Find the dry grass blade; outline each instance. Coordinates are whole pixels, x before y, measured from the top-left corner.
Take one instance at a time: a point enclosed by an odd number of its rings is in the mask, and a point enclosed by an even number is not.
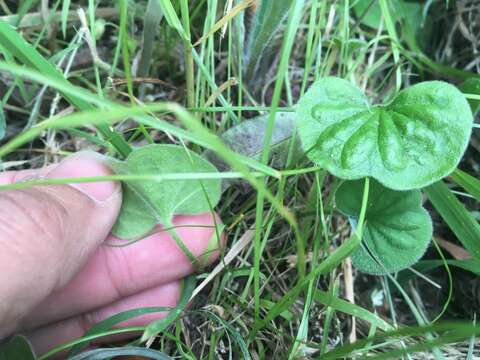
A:
[[[234,7],[210,29],[207,33],[194,43],[194,47],[198,46],[208,38],[227,24],[227,23],[241,12],[254,4],[256,0],[243,0]]]
[[[190,297],[190,301],[198,295],[222,270],[235,259],[238,254],[248,245],[250,244],[253,239],[255,235],[255,230],[249,229],[242,235],[237,243],[235,243],[219,264],[212,270],[205,280],[203,280],[201,284],[197,286],[193,292],[192,296]]]

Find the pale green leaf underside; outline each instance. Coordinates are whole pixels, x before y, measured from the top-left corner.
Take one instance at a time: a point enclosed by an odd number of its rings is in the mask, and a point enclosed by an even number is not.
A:
[[[151,231],[156,224],[169,225],[174,215],[181,214],[197,214],[210,211],[210,207],[215,207],[221,197],[220,179],[199,180],[185,179],[187,180],[163,181],[155,181],[137,180],[124,182],[124,196],[120,215],[112,231],[115,236],[127,240],[139,238]],[[135,150],[129,155],[124,163],[118,163],[113,166],[117,173],[143,175],[156,175],[174,173],[188,173],[217,172],[216,168],[205,159],[181,146],[158,144],[153,144]]]
[[[333,77],[328,77],[318,80],[301,99],[297,107],[297,119],[302,146],[311,160],[318,165],[324,167],[338,177],[351,180],[366,177],[373,177],[389,188],[403,190],[422,188],[444,177],[454,170],[466,149],[472,128],[473,116],[467,101],[462,93],[453,86],[444,82],[434,81],[420,83],[400,92],[390,104],[383,106],[371,106],[366,96],[357,87],[345,80]]]
[[[369,200],[366,215],[364,233],[361,246],[352,254],[352,262],[360,270],[364,272],[378,275],[387,273],[396,272],[414,264],[422,257],[432,237],[432,223],[429,214],[421,205],[421,194],[419,190],[405,191],[395,191],[384,187],[373,179],[370,183]],[[351,218],[352,222],[356,223],[361,207],[363,192],[364,180],[344,182],[336,192],[336,205],[340,211]]]

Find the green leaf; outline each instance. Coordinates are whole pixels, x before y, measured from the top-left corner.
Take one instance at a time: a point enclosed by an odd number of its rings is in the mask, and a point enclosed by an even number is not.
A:
[[[456,197],[444,182],[440,181],[431,185],[425,189],[426,194],[433,205],[454,233],[458,239],[468,251],[473,258],[480,262],[480,224],[474,219],[472,215]]]
[[[417,2],[413,2],[402,0],[388,0],[389,12],[391,14],[392,20],[395,23],[402,21],[404,26],[401,27],[403,35],[408,41],[417,41],[416,38],[423,35],[420,31],[424,26],[423,21],[423,5]],[[356,17],[359,18],[362,24],[377,30],[381,23],[383,14],[378,0],[360,0],[355,3],[353,9]]]
[[[472,94],[476,95],[480,95],[480,79],[478,78],[471,78],[466,80],[461,84],[459,85],[459,89],[464,93]],[[479,110],[480,106],[480,100],[474,99],[468,99],[471,109],[474,114]]]
[[[120,214],[112,232],[120,238],[129,240],[141,237],[147,233],[158,223],[168,226],[173,216],[177,214],[197,214],[208,211],[218,203],[221,194],[220,179],[198,180],[186,179],[173,181],[124,181],[125,195]],[[128,156],[124,164],[113,164],[115,171],[124,174],[155,174],[217,172],[215,167],[197,154],[180,146],[160,144],[151,144],[135,150]]]
[[[362,24],[372,28],[376,29],[380,26],[382,19],[382,14],[380,6],[378,0],[360,0],[355,2],[353,9],[356,17],[361,19]],[[392,15],[392,19],[395,23],[405,16],[401,2],[402,1],[396,0],[390,0],[388,3],[390,12]]]
[[[292,112],[279,112],[275,114],[275,120],[270,147],[269,158],[269,162],[273,168],[284,168],[290,155],[292,161],[301,157],[303,153],[300,145],[300,141],[296,135],[295,114]],[[229,129],[223,133],[220,137],[224,144],[237,153],[256,160],[260,160],[262,154],[265,134],[267,126],[269,115],[263,115],[253,119],[241,122],[240,124]],[[211,150],[206,150],[204,156],[221,171],[229,171],[231,168],[218,154]],[[224,181],[224,186],[232,184],[247,184],[246,180]],[[295,143],[290,143],[293,138]]]
[[[316,164],[325,168],[337,177],[350,180],[366,177],[373,177],[389,188],[403,190],[422,188],[444,177],[453,171],[460,160],[467,146],[472,129],[473,117],[469,106],[463,94],[453,86],[445,82],[435,81],[419,83],[399,93],[392,102],[386,105],[370,105],[366,96],[356,86],[345,80],[333,77],[328,77],[318,80],[301,99],[297,107],[297,117],[299,132],[303,147],[310,159]]]
[[[252,23],[252,27],[249,33],[245,49],[246,69],[246,75],[248,79],[253,79],[256,72],[265,52],[269,47],[274,36],[286,18],[289,10],[293,1],[291,0],[261,0],[255,12]]]
[[[17,335],[7,342],[0,347],[0,360],[13,360],[11,359],[20,360],[35,360],[36,358],[35,354],[28,340],[23,336]]]
[[[399,271],[412,265],[420,259],[428,246],[432,236],[432,223],[428,212],[422,207],[420,190],[416,190],[400,192],[386,188],[376,181],[371,181],[362,242],[363,246],[354,251],[352,255],[352,262],[360,270],[364,272],[379,275]],[[351,223],[356,227],[356,221],[360,213],[364,180],[344,182],[336,192],[336,200],[337,208],[351,219]]]

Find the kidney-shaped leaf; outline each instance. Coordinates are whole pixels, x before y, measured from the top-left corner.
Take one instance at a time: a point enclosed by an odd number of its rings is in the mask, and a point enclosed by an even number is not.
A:
[[[371,181],[362,244],[352,255],[352,262],[360,270],[364,272],[378,275],[398,271],[413,265],[422,257],[432,237],[432,223],[429,214],[421,205],[421,194],[419,190],[405,191],[396,191],[386,188],[376,181]],[[336,192],[336,204],[338,209],[350,218],[352,224],[355,224],[360,212],[363,194],[364,180],[344,182]]]
[[[164,180],[160,181],[146,180],[124,181],[124,197],[120,214],[112,232],[120,238],[128,240],[138,238],[146,234],[157,224],[169,225],[173,216],[177,214],[196,214],[208,211],[218,203],[221,193],[219,179],[200,180],[196,179],[184,179],[180,180]],[[153,144],[135,150],[129,155],[124,163],[113,164],[113,168],[119,173],[137,175],[154,175],[178,173],[188,173],[217,172],[216,168],[210,163],[195,153],[180,146],[160,144]]]
[[[433,81],[420,83],[400,92],[390,104],[371,106],[362,91],[348,81],[333,77],[326,77],[316,82],[302,98],[297,105],[297,117],[299,132],[303,147],[310,159],[340,178],[352,180],[369,176],[378,180],[387,187],[398,190],[408,190],[424,187],[444,177],[454,170],[466,149],[473,125],[473,116],[468,103],[462,93],[455,87],[445,82]]]

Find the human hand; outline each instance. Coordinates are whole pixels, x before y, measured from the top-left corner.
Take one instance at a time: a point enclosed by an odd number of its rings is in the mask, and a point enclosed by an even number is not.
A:
[[[181,279],[194,271],[191,263],[167,232],[162,232],[159,226],[153,234],[125,247],[109,247],[103,242],[114,243],[120,241],[109,234],[119,212],[122,198],[120,183],[103,182],[31,187],[26,189],[0,192],[0,339],[16,331],[26,332],[38,354],[54,346],[81,336],[92,325],[117,313],[136,308],[153,306],[174,307],[179,299]],[[102,176],[112,174],[99,154],[83,152],[68,158],[60,163],[43,169],[0,173],[0,184],[9,184],[27,179]],[[215,233],[213,216],[209,213],[195,216],[179,216],[174,219],[178,234],[195,257],[202,256],[205,262],[212,262],[218,255],[218,244]],[[121,324],[125,326],[145,325],[167,313],[140,316]]]

